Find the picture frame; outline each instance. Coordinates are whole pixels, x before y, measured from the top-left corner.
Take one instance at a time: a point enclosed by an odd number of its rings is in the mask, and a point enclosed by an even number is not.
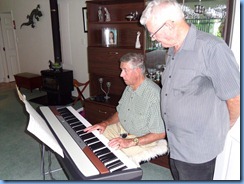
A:
[[[112,46],[116,46],[117,44],[117,29],[115,28],[103,28],[102,31],[102,44],[107,47]]]
[[[85,7],[82,8],[83,22],[84,32],[87,33],[88,32],[87,21],[87,8]]]

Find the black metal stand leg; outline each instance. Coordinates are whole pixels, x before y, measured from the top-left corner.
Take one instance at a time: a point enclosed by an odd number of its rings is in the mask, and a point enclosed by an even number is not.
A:
[[[46,144],[42,143],[42,147],[41,158],[41,171],[43,178],[44,181],[45,179],[45,159],[44,161],[45,157],[45,145]]]
[[[51,162],[52,164],[51,157],[51,151],[49,150],[47,150],[48,154],[48,170],[49,171],[45,172],[45,150],[46,152],[45,148],[45,144],[43,143],[42,142],[41,158],[41,173],[43,177],[43,180],[45,180],[45,175],[49,174],[51,179],[54,180],[55,180],[52,175],[52,173],[62,170],[62,168],[57,169],[53,170],[51,170]]]

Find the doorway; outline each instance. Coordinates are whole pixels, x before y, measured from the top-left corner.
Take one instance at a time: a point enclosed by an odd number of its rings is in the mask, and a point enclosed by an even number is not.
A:
[[[0,82],[11,82],[15,80],[14,77],[15,74],[19,73],[20,69],[19,64],[19,59],[17,49],[16,37],[15,33],[15,29],[11,13],[9,12],[5,12],[7,13],[0,13]]]

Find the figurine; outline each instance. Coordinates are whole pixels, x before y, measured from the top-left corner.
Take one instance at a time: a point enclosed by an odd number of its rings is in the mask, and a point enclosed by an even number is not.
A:
[[[111,21],[110,14],[107,9],[108,8],[104,7],[105,15],[105,21],[107,22]]]
[[[139,48],[141,48],[141,46],[139,38],[141,34],[138,30],[137,34],[136,43],[135,44],[135,48],[141,49]]]
[[[103,22],[104,20],[103,11],[102,13],[102,8],[103,7],[99,6],[98,11],[98,18],[99,22]]]
[[[134,17],[132,12],[129,14],[125,16],[127,17],[125,17],[128,21],[132,21]]]
[[[52,62],[50,59],[49,61],[49,69],[55,71],[56,72],[60,72],[61,71],[62,73],[63,69],[61,63],[57,62]]]
[[[126,17],[125,18],[129,21],[135,20],[134,21],[138,19],[138,12],[137,11],[133,13],[131,12],[130,14],[126,15]]]

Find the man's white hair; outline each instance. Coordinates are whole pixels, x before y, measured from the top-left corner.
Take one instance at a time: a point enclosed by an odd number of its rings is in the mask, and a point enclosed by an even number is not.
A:
[[[162,19],[162,17],[159,17],[161,15],[164,16],[164,21],[169,20],[175,21],[179,20],[184,19],[184,14],[181,8],[181,5],[175,0],[154,0],[149,2],[144,10],[140,19],[140,23],[143,25],[145,25],[149,19],[149,18],[153,18],[154,20],[158,19]],[[153,14],[155,9],[159,7],[162,7],[162,14],[161,11],[159,16],[157,15],[159,14],[155,15]]]

